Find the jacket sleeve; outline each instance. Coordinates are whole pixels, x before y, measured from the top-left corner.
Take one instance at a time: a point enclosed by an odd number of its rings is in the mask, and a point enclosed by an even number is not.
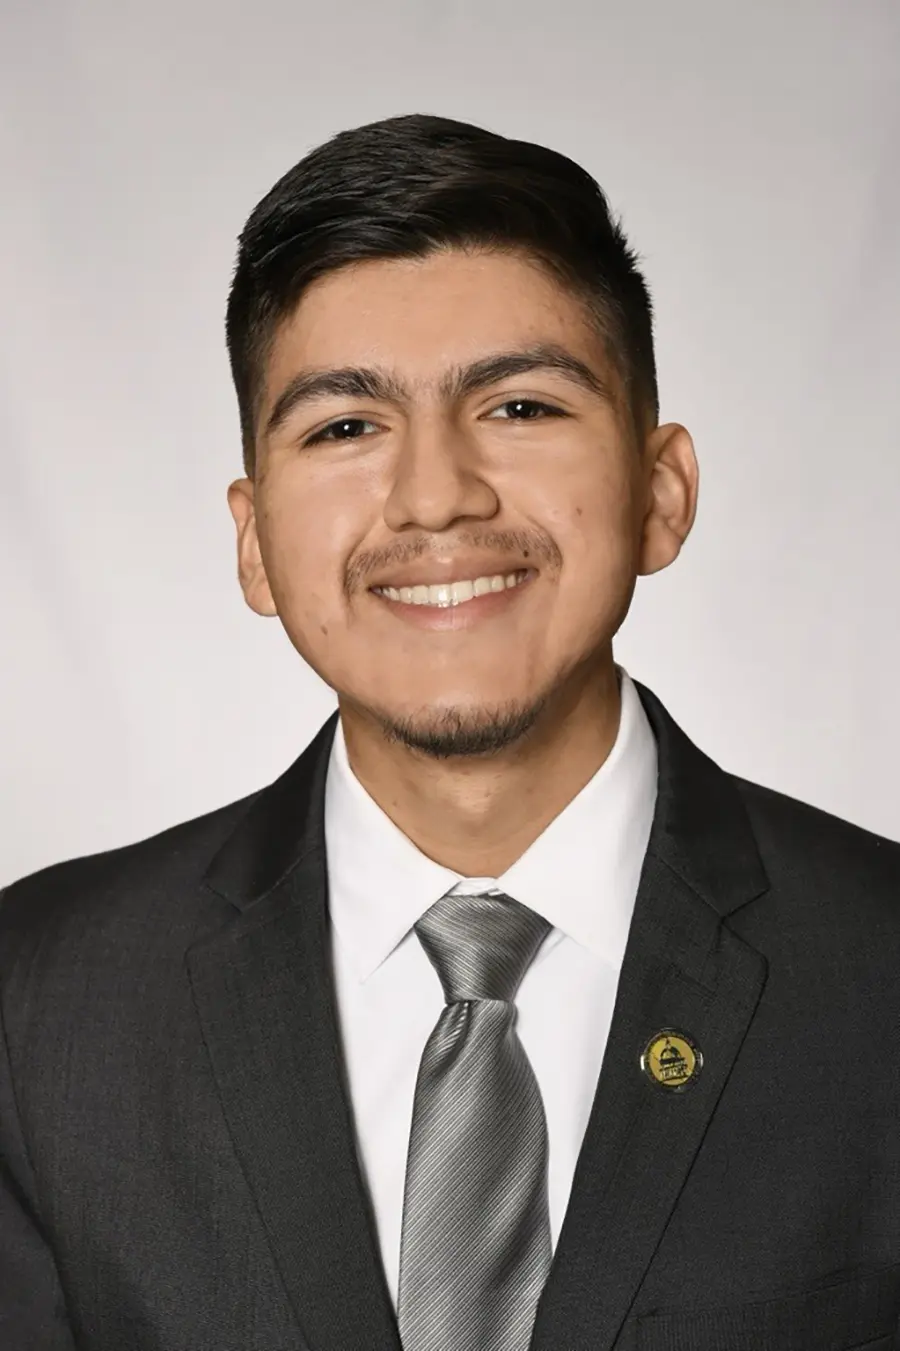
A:
[[[34,1204],[34,1182],[20,1125],[11,1075],[3,1013],[2,993],[0,989],[0,1347],[7,1351],[76,1351],[76,1341],[66,1313],[65,1301],[53,1253],[45,1236]]]

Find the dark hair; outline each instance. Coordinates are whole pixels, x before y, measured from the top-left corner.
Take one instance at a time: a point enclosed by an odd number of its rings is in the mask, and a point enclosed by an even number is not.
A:
[[[659,416],[650,296],[635,257],[597,182],[575,162],[555,151],[447,118],[417,114],[390,118],[339,133],[313,151],[287,172],[253,210],[240,236],[237,261],[227,309],[227,343],[239,405],[246,472],[255,470],[255,428],[263,376],[274,335],[314,280],[342,266],[367,259],[420,257],[445,247],[484,247],[526,252],[583,301],[599,326],[622,382],[636,428]]]

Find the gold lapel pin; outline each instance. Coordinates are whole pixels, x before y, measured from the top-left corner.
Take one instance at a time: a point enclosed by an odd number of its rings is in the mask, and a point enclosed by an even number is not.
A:
[[[653,1084],[670,1092],[680,1092],[691,1086],[696,1080],[702,1068],[703,1058],[699,1048],[688,1035],[671,1028],[664,1028],[655,1034],[648,1043],[640,1058],[641,1069]]]

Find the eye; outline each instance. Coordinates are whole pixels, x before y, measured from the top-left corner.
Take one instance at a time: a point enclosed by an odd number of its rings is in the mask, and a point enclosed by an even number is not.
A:
[[[361,428],[374,427],[374,423],[361,419],[348,417],[339,419],[324,428],[307,439],[303,444],[307,446],[321,442],[330,441],[345,441],[359,438]]]
[[[530,421],[535,420],[535,413],[541,416],[560,417],[568,416],[564,411],[552,405],[535,400],[525,399],[512,399],[506,401],[487,416],[491,419],[502,410],[507,409],[517,410],[514,415],[502,420],[523,421]]]

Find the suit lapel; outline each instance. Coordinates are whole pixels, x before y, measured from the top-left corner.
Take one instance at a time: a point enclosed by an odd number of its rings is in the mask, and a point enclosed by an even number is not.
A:
[[[613,1347],[670,1217],[760,999],[766,971],[764,958],[732,933],[724,921],[728,913],[764,892],[768,886],[742,804],[733,782],[687,740],[649,691],[637,686],[658,742],[660,774],[657,808],[620,979],[609,1040],[553,1266],[539,1306],[532,1343],[533,1351],[608,1351]],[[673,1094],[652,1084],[641,1071],[638,1058],[649,1040],[664,1027],[684,1031],[697,1043],[704,1057],[703,1071],[685,1091]]]
[[[214,861],[205,883],[239,911],[220,933],[193,946],[186,957],[197,1010],[228,1127],[296,1315],[311,1351],[346,1351],[346,1347],[365,1346],[373,1351],[400,1351],[396,1320],[384,1279],[374,1227],[356,1153],[352,1117],[345,1083],[331,972],[323,818],[325,772],[336,719],[332,717],[291,770],[255,800],[244,821]]]

